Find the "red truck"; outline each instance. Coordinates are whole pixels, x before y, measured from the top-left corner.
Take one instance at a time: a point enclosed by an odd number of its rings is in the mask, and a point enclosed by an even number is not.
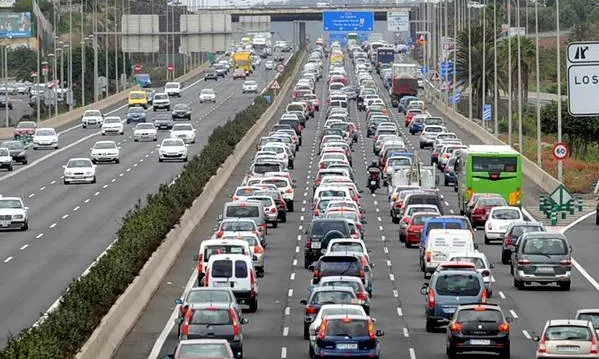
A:
[[[392,106],[397,107],[401,98],[405,96],[417,96],[418,92],[417,64],[394,64],[393,67],[392,79],[391,94]]]

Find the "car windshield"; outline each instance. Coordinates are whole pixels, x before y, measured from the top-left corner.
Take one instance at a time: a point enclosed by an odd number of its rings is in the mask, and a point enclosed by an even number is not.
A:
[[[196,303],[204,303],[208,302],[221,303],[230,303],[231,299],[230,294],[224,290],[191,290],[186,298],[186,302],[191,304]]]
[[[104,121],[105,125],[107,123],[121,123],[121,119],[117,117],[109,117],[108,119],[107,117]]]
[[[568,248],[567,244],[563,239],[559,238],[528,238],[524,244],[523,254],[532,255],[566,255],[568,252]]]
[[[55,136],[55,131],[53,130],[47,129],[43,129],[45,130],[39,130],[36,132],[36,136]]]
[[[73,168],[90,167],[92,166],[91,161],[90,161],[86,159],[80,159],[76,160],[70,160],[67,165],[67,168]]]
[[[209,94],[207,95],[215,94],[214,90],[212,89],[205,89],[201,90],[201,92],[202,95]]]
[[[184,146],[184,143],[182,141],[174,139],[166,139],[162,142],[162,146],[167,147],[179,147]]]
[[[146,112],[142,109],[144,108],[138,107],[133,107],[131,108],[130,108],[128,112],[130,113],[137,114],[141,113],[145,113]]]
[[[354,337],[369,337],[368,325],[368,321],[364,320],[348,319],[336,319],[332,320],[328,320],[326,327],[326,336],[340,336],[353,338]]]
[[[444,274],[439,276],[435,286],[436,295],[449,296],[477,296],[481,289],[478,277],[468,274],[454,274],[448,275]]]
[[[85,112],[84,116],[101,116],[101,112],[96,110],[89,110]]]
[[[493,219],[506,220],[514,220],[519,219],[521,218],[520,213],[517,209],[499,209],[493,211]]]
[[[99,142],[94,145],[94,149],[113,149],[117,147],[115,143],[111,142]]]
[[[534,226],[527,225],[523,226],[514,226],[513,230],[512,231],[512,237],[517,238],[521,236],[522,234],[530,232],[542,232],[544,231],[543,227],[539,226]]]
[[[154,100],[159,100],[168,99],[168,95],[166,94],[157,94],[154,96]]]
[[[168,89],[175,88],[179,88],[179,84],[177,83],[167,83],[165,86],[165,88],[170,88]]]
[[[486,267],[484,260],[482,258],[474,257],[452,257],[452,259],[450,260],[461,262],[469,262],[474,264],[477,270],[478,269],[485,269]]]
[[[500,311],[491,309],[487,309],[483,307],[484,310],[478,309],[463,309],[458,312],[457,321],[461,323],[470,322],[480,322],[499,323],[503,322],[503,317]]]
[[[6,141],[1,144],[0,147],[8,148],[9,150],[13,150],[24,149],[24,146],[22,142],[20,141]]]
[[[256,218],[260,217],[260,211],[258,206],[252,205],[231,205],[227,206],[226,213],[226,217],[231,217],[252,218]]]
[[[148,124],[142,123],[137,125],[136,129],[140,130],[144,130],[155,129],[154,125],[152,124]]]
[[[315,293],[312,297],[311,304],[327,303],[347,303],[351,302],[354,298],[351,292],[345,291],[323,291]]]
[[[21,202],[19,200],[15,199],[0,199],[0,209],[17,209],[22,208]]]
[[[250,221],[232,221],[228,222],[223,222],[221,226],[220,227],[220,231],[252,231],[256,230],[256,228],[254,222]]]
[[[24,121],[26,122],[19,122],[17,126],[17,128],[35,128],[36,126],[34,122],[30,122]]]
[[[544,335],[547,340],[554,341],[592,341],[593,336],[589,328],[581,326],[574,326],[564,325],[562,326],[552,326],[548,327]]]
[[[188,110],[189,108],[190,107],[186,104],[177,104],[174,106],[174,110],[180,110],[178,111]]]
[[[224,308],[210,308],[206,309],[195,310],[191,319],[190,324],[193,325],[209,324],[212,325],[224,325],[231,324],[231,320],[229,310]]]
[[[193,129],[191,125],[185,124],[178,124],[173,127],[172,131],[192,131]]]
[[[177,358],[182,359],[192,359],[204,357],[215,358],[228,358],[230,354],[226,347],[226,343],[183,343],[179,348],[179,350],[177,354]]]

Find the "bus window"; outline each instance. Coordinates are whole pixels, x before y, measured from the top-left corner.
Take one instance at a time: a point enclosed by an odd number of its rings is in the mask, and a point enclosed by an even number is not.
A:
[[[472,170],[476,172],[516,172],[517,166],[517,157],[490,157],[472,156]]]

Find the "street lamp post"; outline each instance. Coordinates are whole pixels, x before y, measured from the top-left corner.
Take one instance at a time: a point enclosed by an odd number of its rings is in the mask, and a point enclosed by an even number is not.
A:
[[[468,75],[470,91],[469,92],[469,120],[472,121],[473,117],[473,97],[472,90],[473,92],[472,77],[472,58],[471,35],[471,6],[467,6],[468,18]]]
[[[521,54],[521,47],[520,24],[520,0],[517,0],[517,26],[518,30],[517,45],[517,58],[518,88],[518,129],[519,143],[518,141],[519,148],[519,152],[522,153],[524,152],[523,141],[523,120],[522,93],[522,76],[521,61],[522,63]]]
[[[68,46],[69,50],[69,65],[68,76],[69,88],[68,92],[69,104],[69,111],[73,110],[73,87],[72,80],[73,82],[72,73],[72,69],[73,55],[72,51],[73,45],[72,40],[73,36],[72,29],[72,0],[69,0],[69,42]]]
[[[542,166],[541,135],[541,120],[540,91],[539,86],[540,88],[539,57],[539,42],[538,19],[538,3],[539,2],[535,1],[535,41],[536,49],[535,53],[536,71],[536,113],[537,135],[537,164],[540,168]]]
[[[482,40],[483,38],[482,55],[482,107],[478,110],[481,110],[481,119],[483,123],[483,128],[487,128],[486,120],[485,122],[484,118],[483,109],[486,103],[486,94],[487,90],[486,83],[486,0],[484,0],[482,10],[482,25],[483,33]]]
[[[498,99],[499,95],[498,82],[498,74],[497,51],[497,3],[495,2],[493,6],[493,17],[494,47],[493,52],[494,50],[494,91],[493,95],[494,103],[494,109],[493,113],[494,123],[494,132],[495,136],[499,136],[498,129],[498,121],[499,123],[498,116],[499,115],[498,108]]]
[[[4,77],[5,99],[5,119],[6,127],[9,127],[10,123],[9,122],[9,114],[8,109],[9,109],[8,105],[9,101],[8,80],[8,59],[7,54],[8,56],[7,50],[8,46],[9,45],[5,44],[2,46],[4,61]]]
[[[557,104],[557,120],[558,124],[557,133],[557,139],[558,143],[562,143],[562,106],[561,83],[561,66],[560,33],[560,18],[559,13],[560,9],[559,0],[556,0],[555,4],[556,6],[556,33],[557,71],[557,95],[558,99]],[[563,162],[558,160],[558,181],[563,183]]]
[[[512,143],[512,89],[512,66],[511,37],[510,33],[511,27],[511,0],[506,0],[507,7],[508,27],[508,32],[507,36],[508,40],[508,143],[511,147]]]

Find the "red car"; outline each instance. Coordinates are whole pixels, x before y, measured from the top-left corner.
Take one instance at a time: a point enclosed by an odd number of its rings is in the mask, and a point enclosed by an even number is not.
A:
[[[406,231],[405,244],[406,248],[410,248],[414,245],[418,245],[421,241],[421,237],[424,226],[428,220],[432,218],[439,217],[439,214],[429,213],[415,213],[411,218],[408,223]]]
[[[405,116],[405,127],[408,127],[414,116],[415,115],[424,113],[422,112],[424,111],[417,109],[412,109],[407,112]]]
[[[234,80],[238,78],[245,79],[246,77],[246,71],[240,68],[238,69],[236,69],[233,73],[233,78]]]
[[[507,201],[502,197],[498,195],[492,195],[490,196],[482,196],[478,198],[472,207],[470,214],[470,220],[474,229],[478,226],[484,226],[486,222],[488,214],[493,207],[502,206],[508,206]]]
[[[32,136],[35,132],[37,125],[35,122],[31,121],[20,121],[17,125],[14,130],[14,138],[17,139],[22,136],[26,136],[30,135]]]

